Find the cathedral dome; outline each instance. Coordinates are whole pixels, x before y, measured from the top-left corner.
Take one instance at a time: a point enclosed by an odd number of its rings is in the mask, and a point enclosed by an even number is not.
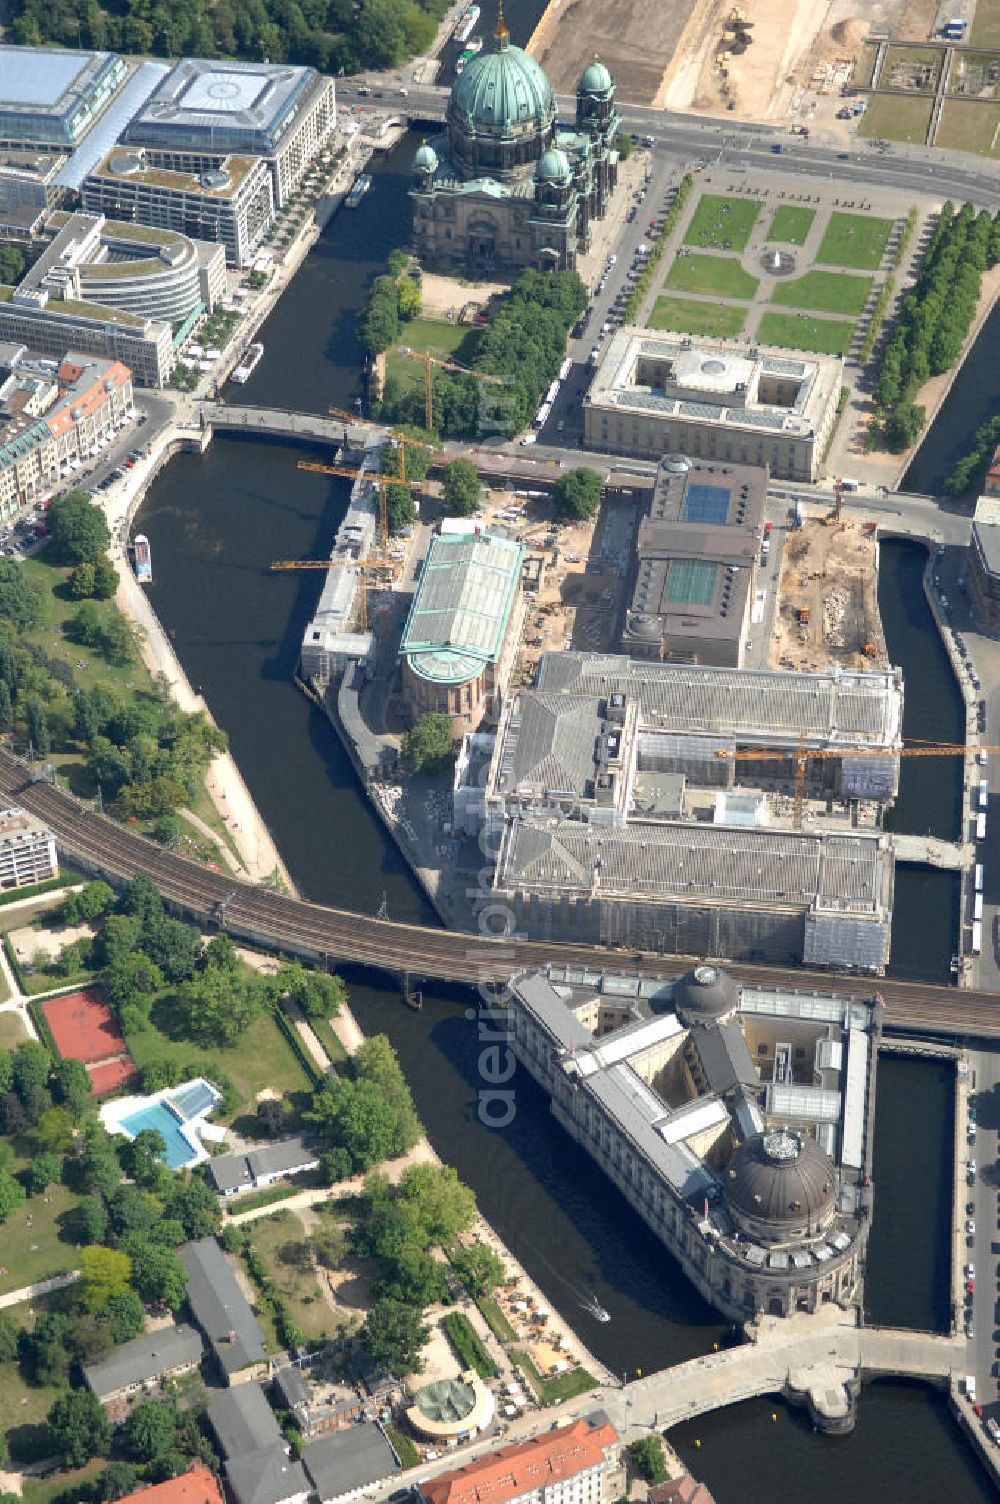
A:
[[[448,109],[449,117],[466,128],[491,134],[512,132],[533,124],[541,132],[555,119],[556,103],[552,86],[540,65],[520,48],[501,42],[497,50],[481,53],[470,61],[454,85]]]
[[[542,155],[537,164],[535,175],[538,180],[559,182],[568,179],[571,175],[570,163],[565,153],[560,148],[548,148]]]
[[[577,93],[604,94],[613,87],[612,77],[606,66],[595,56],[594,60],[585,70],[581,77],[577,86]]]
[[[438,158],[436,153],[425,139],[417,150],[413,158],[412,167],[413,171],[424,171],[432,173],[438,168]]]

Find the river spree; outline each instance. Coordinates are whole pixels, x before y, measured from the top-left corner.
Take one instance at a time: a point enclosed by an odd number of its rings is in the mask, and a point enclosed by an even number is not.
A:
[[[293,876],[307,897],[373,912],[384,894],[393,917],[430,921],[423,900],[368,805],[328,724],[291,686],[301,632],[319,594],[316,576],[267,573],[272,558],[322,556],[345,506],[344,485],[297,471],[295,447],[218,439],[204,458],[180,457],[160,476],[141,515],[158,562],[152,598],[190,677],[230,736],[235,756]],[[554,1123],[535,1087],[519,1073],[516,1118],[502,1134],[486,1130],[476,1116],[479,1047],[466,996],[443,988],[426,993],[421,1014],[402,1007],[397,990],[369,975],[347,973],[355,1011],[365,1032],[386,1031],[400,1056],[434,1147],[474,1187],[483,1211],[557,1308],[601,1360],[617,1371],[655,1368],[710,1349],[723,1330],[652,1236]],[[820,1438],[781,1404],[744,1405],[676,1432],[682,1453],[724,1504],[809,1500],[932,1504],[945,1495],[971,1501],[988,1498],[989,1488],[938,1398],[921,1389],[878,1385],[864,1391],[857,1432],[845,1439]],[[353,323],[368,279],[403,237],[408,144],[377,169],[376,185],[358,211],[337,216],[263,332],[268,353],[241,397],[319,411],[359,390]],[[936,1167],[950,1140],[950,1087],[938,1067],[886,1059],[880,1068],[875,1177],[878,1200],[866,1305],[876,1319],[928,1327],[940,1324],[942,1188]],[[940,884],[921,894],[900,877],[900,920],[892,967],[933,972],[951,952]],[[910,602],[888,632],[893,660],[916,665],[938,649]],[[599,1326],[582,1309],[591,1294],[611,1312],[611,1323]],[[887,561],[883,595],[911,588]],[[909,735],[938,736],[922,721],[908,725]]]

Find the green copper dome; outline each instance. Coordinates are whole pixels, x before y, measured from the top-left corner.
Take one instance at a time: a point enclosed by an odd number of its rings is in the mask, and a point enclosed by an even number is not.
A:
[[[481,53],[469,62],[453,87],[448,115],[474,128],[505,131],[534,123],[544,127],[556,114],[556,103],[551,84],[539,64],[521,49],[501,42],[498,50]]]
[[[412,166],[413,170],[424,170],[430,172],[436,171],[438,164],[438,160],[436,152],[425,139],[414,155]]]
[[[543,153],[538,162],[535,173],[536,179],[548,181],[559,181],[567,179],[571,174],[571,170],[568,158],[562,150],[557,148],[549,148]]]
[[[603,63],[596,56],[594,61],[586,68],[579,81],[577,88],[578,93],[588,93],[601,94],[605,93],[613,87],[613,81],[609,71]]]

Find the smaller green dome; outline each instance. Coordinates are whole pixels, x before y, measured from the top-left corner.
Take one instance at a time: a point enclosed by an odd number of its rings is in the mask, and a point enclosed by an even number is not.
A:
[[[613,87],[612,77],[606,66],[595,56],[594,60],[587,67],[579,80],[578,93],[590,93],[601,94],[605,93]]]
[[[429,172],[437,171],[438,159],[433,147],[425,140],[416,151],[412,164],[413,170],[423,170]]]
[[[541,156],[537,164],[535,176],[539,181],[563,181],[571,175],[571,168],[566,154],[560,149],[550,147]]]

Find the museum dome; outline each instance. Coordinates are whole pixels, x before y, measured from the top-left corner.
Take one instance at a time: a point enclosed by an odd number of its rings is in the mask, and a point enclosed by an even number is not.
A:
[[[696,967],[674,984],[673,997],[675,1010],[688,1025],[713,1022],[735,1011],[739,1003],[740,989],[734,978],[717,966],[705,964]]]
[[[556,103],[553,89],[544,71],[536,61],[520,48],[509,44],[505,28],[498,27],[495,50],[485,51],[470,60],[453,87],[448,109],[449,118],[474,131],[509,133],[534,124],[540,132],[550,126],[556,115]]]
[[[577,86],[577,93],[604,94],[613,87],[612,77],[606,66],[596,56],[583,72]]]
[[[827,1222],[834,1209],[837,1192],[837,1176],[833,1161],[813,1139],[789,1130],[778,1129],[753,1136],[736,1149],[725,1176],[725,1197],[734,1215],[753,1224],[772,1223],[780,1233],[797,1223],[814,1232]]]
[[[542,155],[537,164],[535,174],[536,178],[541,181],[563,181],[569,178],[571,174],[571,167],[565,152],[558,148],[548,148]]]

